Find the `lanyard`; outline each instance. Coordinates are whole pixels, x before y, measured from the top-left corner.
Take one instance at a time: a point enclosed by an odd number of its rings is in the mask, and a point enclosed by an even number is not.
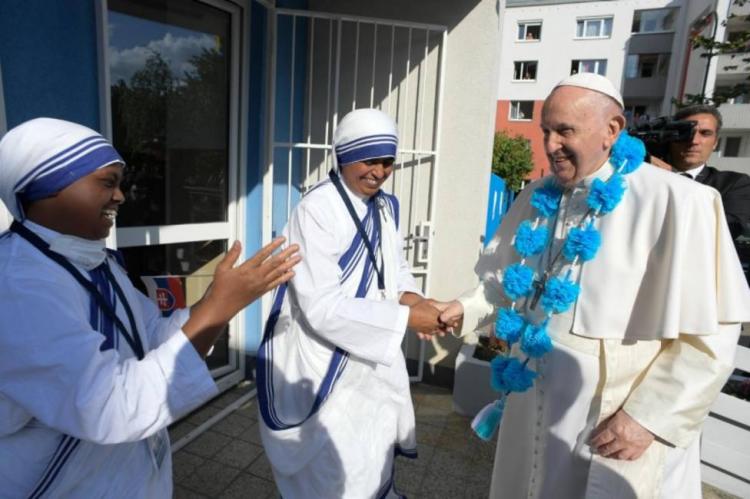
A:
[[[376,210],[374,214],[375,233],[378,234],[378,240],[381,250],[381,265],[378,269],[377,261],[374,250],[360,219],[359,219],[349,197],[342,186],[339,176],[332,169],[328,175],[335,186],[347,209],[366,247],[368,254],[378,278],[378,289],[382,291],[385,290],[384,271],[384,260],[382,256],[382,239],[380,213]],[[375,202],[375,197],[379,196],[378,192],[370,202]]]
[[[44,254],[67,270],[92,296],[102,311],[113,320],[118,329],[136,356],[140,360],[144,358],[145,354],[137,328],[134,316],[123,291],[105,261],[103,265],[104,273],[124,307],[132,330],[132,336],[101,293],[94,284],[83,276],[80,271],[67,260],[64,256],[49,249],[49,245],[31,230],[14,220],[9,229],[22,237]]]

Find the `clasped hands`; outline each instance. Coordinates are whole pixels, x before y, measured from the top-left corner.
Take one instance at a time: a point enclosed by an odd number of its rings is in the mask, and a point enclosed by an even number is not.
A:
[[[459,302],[442,302],[432,299],[424,298],[412,293],[404,293],[401,299],[401,304],[409,306],[410,310],[408,323],[408,327],[415,331],[418,337],[423,340],[429,339],[436,335],[443,336],[447,333],[451,333],[453,329],[459,327],[462,314],[462,308],[460,314],[451,313],[447,314],[445,312],[451,308],[451,305]]]

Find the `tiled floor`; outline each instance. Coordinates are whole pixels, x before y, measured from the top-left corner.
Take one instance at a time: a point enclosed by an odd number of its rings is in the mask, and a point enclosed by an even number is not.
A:
[[[484,443],[471,434],[469,419],[452,412],[451,394],[449,390],[416,383],[411,389],[416,412],[419,459],[414,460],[398,458],[396,468],[396,488],[410,498],[482,498],[487,496],[492,466],[494,443]],[[278,497],[269,465],[262,448],[258,432],[257,407],[254,399],[228,416],[196,439],[174,454],[175,497],[179,499],[204,498],[251,498]],[[252,387],[245,386],[229,391],[169,430],[174,442],[236,400]]]
[[[419,458],[415,460],[398,458],[396,468],[396,488],[411,499],[486,498],[489,490],[495,442],[484,443],[470,433],[469,420],[452,412],[451,394],[449,390],[422,384],[413,384],[412,393],[416,414]],[[257,407],[255,398],[232,413],[196,439],[174,454],[175,499],[207,498],[232,498],[257,499],[278,497],[269,464],[264,454],[258,431]],[[227,392],[170,429],[173,443],[252,389],[252,385],[244,384]],[[731,499],[735,497],[704,484],[703,499]]]

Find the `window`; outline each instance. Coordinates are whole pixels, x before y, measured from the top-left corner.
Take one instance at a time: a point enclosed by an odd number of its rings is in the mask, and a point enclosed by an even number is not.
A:
[[[523,80],[532,81],[536,80],[537,70],[537,61],[515,61],[514,64],[514,71],[513,80],[519,81]]]
[[[638,104],[628,104],[626,103],[624,111],[628,126],[636,126],[644,123],[649,121],[650,117],[647,113],[647,106]]]
[[[625,75],[627,79],[640,78],[646,78],[665,77],[668,71],[670,54],[666,53],[660,54],[632,54],[628,55],[626,60]]]
[[[510,106],[509,119],[514,121],[531,120],[533,117],[533,109],[534,101],[511,101]]]
[[[573,60],[571,66],[571,75],[579,73],[596,73],[605,77],[606,74],[607,60],[603,59],[591,59],[589,60]]]
[[[518,25],[517,40],[522,41],[539,41],[541,38],[541,34],[542,22],[519,22]]]
[[[576,37],[579,38],[607,38],[611,36],[613,17],[604,17],[602,18],[590,18],[577,20]]]
[[[740,149],[741,141],[741,137],[726,137],[725,141],[723,157],[738,157]]]
[[[657,10],[649,10],[635,11],[632,26],[632,33],[645,33],[671,31],[674,25],[677,9],[659,9]]]

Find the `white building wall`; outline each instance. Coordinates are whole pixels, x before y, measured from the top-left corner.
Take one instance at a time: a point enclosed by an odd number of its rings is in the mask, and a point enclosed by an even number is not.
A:
[[[616,1],[586,2],[506,8],[501,33],[500,69],[498,95],[498,100],[543,100],[558,81],[570,74],[571,61],[578,59],[607,59],[606,77],[621,88],[623,82],[628,40],[631,36],[633,11],[678,6],[683,2],[666,0],[620,0]],[[577,20],[581,18],[613,16],[612,37],[603,39],[576,38]],[[514,61],[537,60],[539,64],[536,82],[513,82]],[[518,21],[542,21],[541,41],[516,41]]]

